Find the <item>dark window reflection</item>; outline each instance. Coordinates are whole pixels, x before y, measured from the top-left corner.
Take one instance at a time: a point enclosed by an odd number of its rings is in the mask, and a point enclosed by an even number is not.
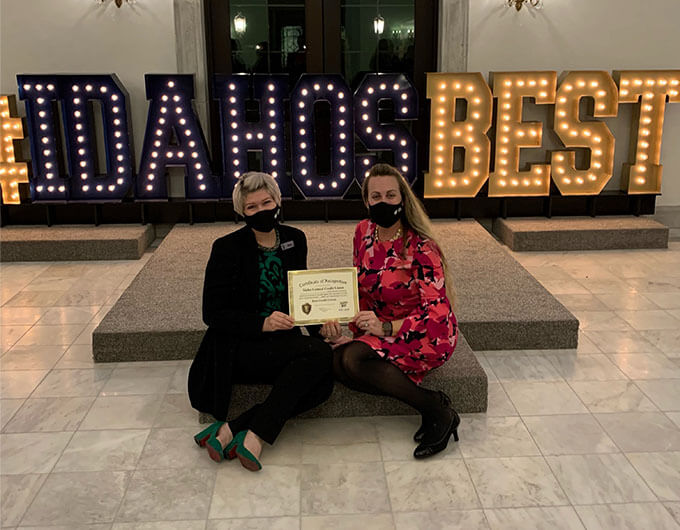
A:
[[[262,0],[253,0],[246,2],[230,2],[230,28],[232,55],[232,73],[276,73],[289,72],[292,84],[306,69],[305,22],[305,2],[285,0],[270,1]]]
[[[367,73],[403,73],[413,82],[415,39],[414,30],[415,0],[392,0],[388,1],[366,0],[341,0],[341,36],[342,40],[341,65],[344,76],[355,90]],[[378,121],[382,123],[394,122],[394,106],[391,100],[380,100],[378,111]],[[376,151],[377,161],[395,164],[392,151]],[[366,153],[366,148],[358,141],[354,147],[357,154]],[[410,123],[405,127],[412,128]]]
[[[343,0],[341,6],[342,64],[343,73],[353,88],[357,87],[364,75],[369,72],[401,72],[413,80],[414,62],[414,20],[415,0],[393,0],[387,1],[365,0]]]

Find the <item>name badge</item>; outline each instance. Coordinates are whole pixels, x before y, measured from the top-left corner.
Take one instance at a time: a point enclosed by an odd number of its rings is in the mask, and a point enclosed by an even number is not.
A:
[[[287,250],[294,247],[294,241],[288,241],[281,244],[281,249],[283,250]]]

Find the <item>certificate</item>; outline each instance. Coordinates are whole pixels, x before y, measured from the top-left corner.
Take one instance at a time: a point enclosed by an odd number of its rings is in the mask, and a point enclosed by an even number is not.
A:
[[[337,268],[288,271],[288,287],[290,315],[298,326],[313,324],[322,324],[330,320],[337,320],[341,322],[349,322],[359,310],[358,295],[357,271],[354,266],[344,268]]]

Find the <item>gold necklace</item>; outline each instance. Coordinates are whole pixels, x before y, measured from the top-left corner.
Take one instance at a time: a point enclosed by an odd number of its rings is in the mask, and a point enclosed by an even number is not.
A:
[[[402,227],[399,227],[397,231],[394,236],[389,239],[384,241],[394,241],[402,237]],[[377,223],[374,232],[374,236],[375,240],[380,241],[378,231],[378,226]]]

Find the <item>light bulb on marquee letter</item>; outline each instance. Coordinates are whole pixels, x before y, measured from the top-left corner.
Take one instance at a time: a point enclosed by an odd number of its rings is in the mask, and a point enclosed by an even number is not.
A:
[[[20,204],[19,183],[28,183],[27,164],[22,162],[16,163],[13,141],[24,139],[21,118],[10,118],[10,96],[0,96],[0,185],[2,192],[2,204]]]
[[[550,164],[533,164],[528,172],[519,170],[520,148],[531,148],[540,147],[542,143],[542,122],[522,122],[523,97],[533,97],[537,104],[550,104],[555,102],[556,82],[556,71],[541,71],[537,72],[521,72],[493,73],[493,91],[498,103],[498,117],[496,126],[495,171],[490,175],[489,196],[545,196],[549,194],[550,186]]]
[[[274,177],[277,181],[283,197],[290,197],[292,193],[290,182],[286,174],[286,158],[285,127],[283,103],[288,93],[288,76],[284,74],[256,74],[252,76],[247,74],[236,74],[232,75],[215,75],[215,97],[219,100],[222,131],[223,167],[222,198],[231,198],[234,186],[240,176],[248,171],[248,151],[253,150],[262,151],[262,170]],[[259,102],[260,120],[257,124],[246,121],[246,101],[249,97],[249,90],[251,79],[253,83],[253,98]]]
[[[140,167],[137,179],[136,198],[144,200],[163,200],[168,198],[167,192],[166,171],[167,166],[179,166],[185,168],[185,196],[187,200],[195,200],[218,199],[220,194],[219,183],[212,173],[204,138],[200,124],[192,106],[194,91],[193,75],[155,75],[147,74],[145,77],[147,98],[150,102]],[[171,142],[174,133],[176,144]]]
[[[594,101],[593,117],[616,116],[618,109],[618,90],[610,74],[604,71],[582,71],[568,73],[557,92],[555,108],[554,129],[566,147],[585,148],[590,150],[590,169],[581,170],[575,169],[575,151],[557,151],[552,153],[552,169],[553,179],[562,195],[598,195],[613,175],[615,140],[613,135],[605,123],[597,121],[581,122],[579,118],[579,107],[582,97],[592,97]]]
[[[635,103],[640,102],[636,144],[629,157],[630,163],[624,165],[620,188],[631,194],[657,194],[661,193],[662,169],[660,159],[666,96],[670,102],[680,102],[680,70],[649,70],[645,71],[618,71],[619,85],[619,103]]]
[[[479,191],[489,177],[490,141],[486,134],[491,125],[492,103],[491,92],[481,73],[427,73],[427,96],[431,101],[430,153],[429,172],[425,173],[424,194],[425,198],[462,197],[474,197]],[[462,172],[453,172],[454,149],[457,145],[465,148],[464,168]],[[467,115],[464,121],[455,121],[456,99],[465,99],[467,103]]]

